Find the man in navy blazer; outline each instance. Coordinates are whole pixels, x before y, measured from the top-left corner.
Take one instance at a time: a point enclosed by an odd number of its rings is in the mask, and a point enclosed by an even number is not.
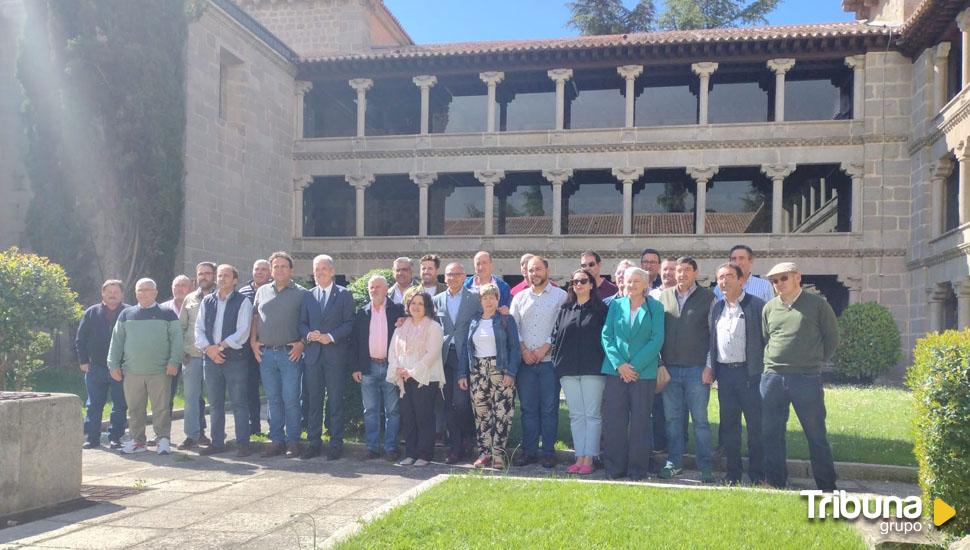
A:
[[[314,278],[317,285],[311,290],[301,318],[301,334],[306,334],[307,345],[304,354],[304,381],[306,400],[304,407],[307,422],[307,446],[300,455],[300,459],[309,459],[321,455],[323,420],[323,401],[326,394],[326,413],[330,442],[327,453],[328,460],[336,460],[342,456],[344,426],[343,409],[343,394],[346,382],[346,369],[351,357],[351,336],[355,314],[354,300],[351,293],[344,287],[335,284],[333,280],[335,270],[332,257],[318,254],[313,261]]]
[[[448,432],[449,453],[446,459],[447,464],[454,464],[461,460],[464,448],[470,448],[475,438],[475,428],[467,382],[459,384],[459,358],[463,358],[471,320],[482,310],[478,294],[464,288],[465,272],[461,263],[454,262],[447,265],[445,270],[446,290],[435,295],[433,299],[437,320],[442,325],[444,336],[442,351],[446,382],[443,391],[445,403],[445,420]]]

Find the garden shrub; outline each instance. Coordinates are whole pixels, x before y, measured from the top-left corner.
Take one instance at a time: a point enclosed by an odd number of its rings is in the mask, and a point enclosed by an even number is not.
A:
[[[915,452],[919,468],[919,482],[923,493],[924,513],[931,514],[934,499],[938,497],[958,510],[958,514],[942,527],[951,534],[959,536],[970,532],[970,486],[970,330],[952,331],[930,334],[917,341],[914,352],[914,363],[907,375],[907,385],[912,389],[914,398]]]
[[[901,357],[901,342],[899,330],[888,309],[874,301],[849,305],[838,319],[840,342],[834,358],[836,377],[842,380],[869,384],[878,376],[886,372],[898,363]]]

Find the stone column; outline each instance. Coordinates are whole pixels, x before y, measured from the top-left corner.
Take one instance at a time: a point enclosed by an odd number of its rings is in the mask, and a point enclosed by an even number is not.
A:
[[[706,188],[707,184],[716,174],[719,168],[716,166],[700,166],[696,167],[688,167],[687,171],[690,177],[696,182],[695,209],[696,217],[695,234],[705,234],[706,202]]]
[[[294,90],[295,96],[295,110],[294,114],[295,118],[294,123],[295,132],[294,134],[296,139],[301,139],[305,138],[304,129],[305,103],[305,94],[312,89],[312,82],[306,81],[296,81]]]
[[[941,332],[943,329],[943,303],[947,293],[937,285],[933,287],[926,289],[928,307],[927,316],[927,324],[928,332]]]
[[[785,231],[782,220],[784,181],[795,169],[797,165],[791,164],[783,164],[767,165],[761,165],[761,170],[772,182],[772,221],[771,232],[774,234],[779,234]]]
[[[708,124],[708,92],[710,77],[718,67],[718,63],[714,62],[703,62],[699,63],[695,63],[691,65],[692,71],[699,76],[699,107],[698,124],[703,125]]]
[[[365,133],[366,113],[366,93],[373,85],[374,80],[363,78],[349,80],[349,85],[356,90],[357,96],[357,137],[364,137]]]
[[[951,174],[954,168],[953,163],[949,158],[942,158],[937,161],[934,166],[931,174],[930,189],[930,229],[929,234],[931,238],[937,237],[943,233],[945,228],[945,184],[946,180]]]
[[[483,214],[484,218],[484,235],[489,236],[494,234],[494,187],[503,180],[505,175],[504,171],[498,170],[483,170],[474,172],[475,178],[482,183],[485,189]]]
[[[504,78],[504,72],[494,72],[483,72],[479,74],[480,79],[487,85],[487,112],[486,131],[492,133],[496,131],[495,119],[496,101],[496,87]]]
[[[966,9],[958,14],[956,21],[961,33],[962,56],[961,63],[962,70],[961,87],[965,89],[970,81],[970,9]]]
[[[775,111],[774,122],[780,122],[784,121],[785,94],[785,75],[795,64],[795,59],[789,58],[778,58],[767,61],[767,67],[775,73]]]
[[[623,223],[622,234],[628,236],[632,234],[633,198],[633,185],[644,174],[644,168],[623,167],[625,168],[612,168],[612,175],[622,182],[623,186]]]
[[[428,75],[419,75],[412,79],[413,83],[420,88],[420,106],[421,110],[420,135],[427,135],[429,132],[430,90],[437,82],[436,76]]]
[[[305,230],[304,223],[305,216],[304,209],[305,205],[304,200],[304,192],[309,185],[313,183],[313,177],[309,175],[301,175],[294,177],[293,181],[294,185],[293,190],[293,234],[294,238],[301,238],[305,236]]]
[[[837,280],[847,288],[849,296],[849,305],[861,303],[862,289],[862,278],[859,276],[853,275],[837,276]]]
[[[413,172],[409,174],[410,178],[419,188],[419,237],[426,237],[428,234],[428,191],[431,184],[433,184],[437,177],[437,173],[431,172]]]
[[[865,88],[865,53],[859,55],[849,56],[845,58],[845,65],[853,69],[853,120],[862,120],[864,116]]]
[[[970,140],[959,143],[953,152],[958,162],[959,174],[958,200],[959,224],[960,225],[970,222],[970,189],[970,158]]]
[[[345,176],[345,180],[356,189],[356,231],[355,233],[357,237],[364,237],[364,230],[365,190],[376,180],[373,174],[352,175]]]
[[[635,101],[635,83],[636,79],[643,71],[643,65],[625,65],[617,68],[618,75],[625,79],[625,99],[626,103],[625,114],[625,127],[630,128],[634,127]]]
[[[543,177],[552,184],[553,192],[552,203],[553,201],[552,228],[552,235],[561,235],[562,221],[562,185],[571,178],[573,174],[573,170],[569,169],[542,170]]]
[[[552,69],[547,72],[548,77],[555,82],[556,90],[556,123],[555,130],[564,130],[565,108],[565,82],[574,76],[572,69],[559,68],[561,69]]]
[[[934,98],[933,109],[931,115],[935,116],[940,111],[946,103],[947,85],[947,65],[951,44],[948,42],[942,42],[933,48],[933,54],[932,54],[934,73]]]
[[[951,281],[952,288],[957,298],[958,305],[957,310],[957,329],[962,330],[970,327],[970,279],[965,278],[955,281]]]
[[[862,232],[863,202],[863,188],[865,171],[863,163],[858,163],[842,162],[841,167],[842,171],[852,179],[851,230],[854,234]]]

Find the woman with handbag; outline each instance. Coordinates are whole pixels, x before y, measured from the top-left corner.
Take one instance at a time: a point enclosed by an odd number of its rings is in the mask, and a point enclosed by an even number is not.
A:
[[[602,373],[607,374],[603,400],[604,448],[604,463],[608,477],[615,479],[626,476],[635,481],[643,480],[648,474],[653,437],[650,417],[657,384],[658,358],[664,339],[664,310],[660,303],[647,295],[649,288],[647,271],[631,266],[624,273],[625,296],[611,302],[602,333],[602,344],[606,357],[603,362]]]

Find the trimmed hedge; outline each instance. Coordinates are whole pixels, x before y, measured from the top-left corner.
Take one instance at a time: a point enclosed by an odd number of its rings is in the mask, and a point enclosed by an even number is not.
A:
[[[836,375],[840,380],[869,384],[878,376],[886,372],[898,363],[901,357],[901,340],[899,330],[888,309],[874,301],[849,305],[838,319],[840,342],[834,358]]]
[[[933,501],[937,496],[958,510],[958,514],[943,527],[949,534],[960,536],[970,532],[970,496],[970,331],[951,331],[933,333],[917,341],[914,352],[914,366],[908,371],[907,384],[913,391],[915,408],[915,452],[919,467],[919,481],[923,493],[924,513],[931,514]]]

